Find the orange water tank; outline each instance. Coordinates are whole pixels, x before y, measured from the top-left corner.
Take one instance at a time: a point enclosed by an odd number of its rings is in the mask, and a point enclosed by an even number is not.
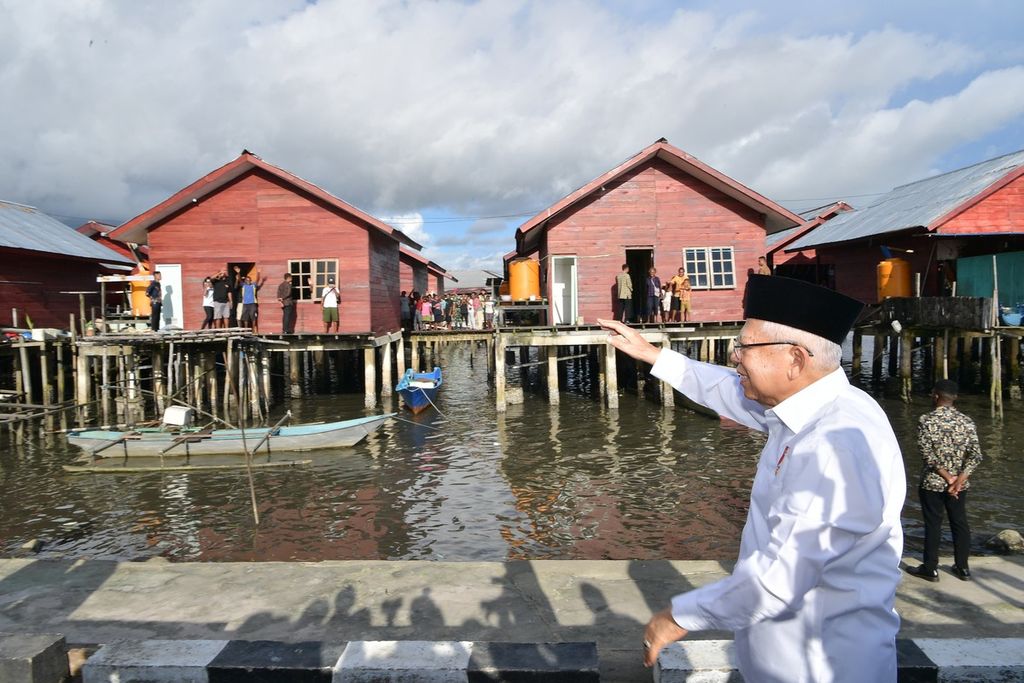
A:
[[[526,258],[513,261],[509,264],[510,284],[510,294],[514,301],[528,300],[532,295],[536,300],[540,298],[539,262],[532,259]]]
[[[151,303],[145,292],[149,285],[149,280],[144,281],[134,281],[130,282],[131,288],[131,294],[130,298],[132,315],[136,316],[147,317],[151,315]],[[139,275],[148,276],[150,271],[143,266],[138,264],[132,271],[131,275]]]
[[[882,261],[877,265],[877,286],[878,302],[882,302],[886,297],[911,297],[911,276],[910,265],[906,260],[899,258],[890,258]]]

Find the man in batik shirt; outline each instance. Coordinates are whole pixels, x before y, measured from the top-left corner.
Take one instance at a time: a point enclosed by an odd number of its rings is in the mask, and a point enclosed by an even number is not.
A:
[[[939,380],[933,388],[932,397],[935,410],[920,417],[918,436],[919,451],[923,459],[923,466],[919,489],[919,494],[925,525],[925,543],[923,564],[915,568],[907,568],[908,573],[932,582],[940,580],[937,567],[943,508],[949,519],[954,545],[954,558],[953,575],[964,581],[970,580],[969,565],[970,533],[966,513],[966,502],[970,476],[983,458],[974,421],[956,409],[954,403],[958,395],[958,386],[953,380]]]

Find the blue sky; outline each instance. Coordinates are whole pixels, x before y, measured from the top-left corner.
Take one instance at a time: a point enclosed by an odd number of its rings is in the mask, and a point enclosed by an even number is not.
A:
[[[480,2],[401,2],[397,0],[201,0],[117,2],[69,0],[56,4],[0,0],[0,87],[11,106],[2,107],[0,198],[37,206],[72,223],[89,218],[117,222],[130,218],[231,159],[245,148],[409,232],[432,258],[448,268],[498,267],[518,224],[661,137],[790,208],[803,209],[841,198],[862,206],[893,186],[1024,148],[1024,2],[1007,1],[774,2],[622,0],[495,0]]]

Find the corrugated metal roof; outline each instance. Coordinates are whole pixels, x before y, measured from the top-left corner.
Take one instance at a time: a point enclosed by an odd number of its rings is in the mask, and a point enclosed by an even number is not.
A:
[[[784,241],[802,229],[805,226],[797,226],[778,232],[766,235],[765,243],[767,248],[770,248]]]
[[[0,200],[0,247],[29,250],[113,263],[132,263],[128,259],[101,245],[70,227],[33,207]]]
[[[986,189],[1014,170],[1024,165],[1024,150],[895,188],[870,207],[840,214],[787,247],[789,251],[848,241],[927,226]]]

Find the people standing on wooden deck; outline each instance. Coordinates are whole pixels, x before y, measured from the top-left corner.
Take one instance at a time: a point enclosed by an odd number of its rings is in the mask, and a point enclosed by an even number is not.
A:
[[[334,277],[328,277],[327,285],[322,288],[321,294],[322,316],[325,327],[325,334],[329,334],[333,325],[335,333],[338,333],[340,322],[340,294],[335,285],[335,281]]]
[[[258,304],[257,293],[266,282],[266,278],[255,284],[248,275],[243,278],[243,283],[241,288],[242,310],[240,321],[243,327],[251,329],[253,333],[258,334]]]
[[[162,305],[162,296],[161,273],[158,271],[154,271],[153,278],[147,288],[145,294],[149,298],[151,305],[151,313],[149,322],[151,330],[158,331],[160,327],[160,320]]]
[[[484,316],[484,325],[485,329],[492,329],[493,327],[494,309],[495,303],[492,297],[488,295],[483,304]]]
[[[661,306],[661,282],[657,274],[656,268],[652,266],[648,271],[648,275],[645,282],[646,286],[645,299],[645,309],[644,314],[648,323],[653,323],[657,321],[659,317]]]
[[[433,328],[433,308],[429,294],[423,296],[420,306],[421,329],[426,330]]]
[[[684,267],[680,267],[677,272],[677,275],[670,280],[673,296],[672,306],[673,320],[675,322],[688,321],[691,310],[691,284]]]
[[[206,277],[203,281],[203,286],[202,307],[204,311],[204,321],[200,329],[212,329],[214,326],[214,302],[213,298],[214,290],[211,277]]]
[[[226,328],[230,315],[230,304],[229,300],[230,288],[227,274],[223,269],[212,278],[214,310],[214,326],[217,328]]]
[[[669,322],[673,320],[672,305],[673,296],[671,284],[665,283],[662,287],[661,303],[662,307],[662,320],[665,322]]]
[[[294,332],[295,320],[295,301],[293,296],[292,283],[292,275],[287,271],[283,276],[283,280],[278,286],[276,294],[279,302],[282,308],[282,334],[291,334]]]
[[[772,275],[772,270],[767,264],[766,257],[760,256],[758,259],[758,263],[757,274],[764,275]]]
[[[410,296],[410,305],[413,312],[413,329],[417,331],[422,329],[421,295],[418,291],[413,291]]]
[[[944,509],[949,520],[954,548],[954,564],[950,572],[963,581],[970,581],[969,559],[971,536],[966,513],[967,492],[970,487],[968,479],[983,459],[975,424],[972,419],[956,409],[954,404],[958,396],[958,384],[951,380],[939,380],[935,384],[931,395],[935,409],[919,418],[918,445],[923,464],[919,486],[919,497],[925,524],[924,558],[921,565],[905,570],[911,575],[933,582],[938,582],[938,555]]]
[[[635,330],[615,322],[598,321],[612,332],[607,342],[631,357],[653,365],[651,373],[697,402],[734,421],[768,434],[755,474],[738,558],[730,577],[673,597],[669,608],[654,615],[643,634],[645,665],[653,666],[662,648],[694,631],[732,629],[741,673],[745,681],[897,681],[896,636],[900,622],[894,606],[903,542],[901,512],[907,488],[900,446],[885,414],[873,398],[850,384],[840,365],[843,342],[864,305],[834,291],[794,279],[753,274],[747,282],[744,326],[733,350],[734,369],[692,360],[674,351],[653,346]]]
[[[633,321],[633,293],[632,280],[629,274],[629,268],[628,264],[622,264],[621,271],[616,277],[616,285],[619,308],[618,313],[618,321],[625,323],[629,323]]]

